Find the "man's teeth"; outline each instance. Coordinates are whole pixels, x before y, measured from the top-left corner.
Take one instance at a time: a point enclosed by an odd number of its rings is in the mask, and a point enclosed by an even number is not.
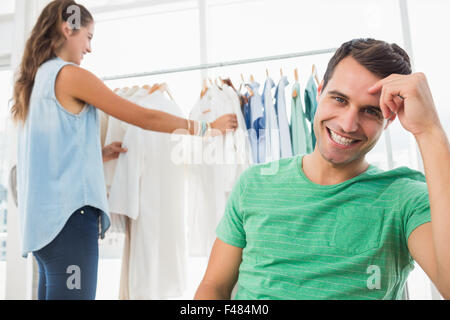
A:
[[[330,129],[331,137],[333,141],[342,145],[349,145],[356,140],[349,139],[339,135],[335,133]]]

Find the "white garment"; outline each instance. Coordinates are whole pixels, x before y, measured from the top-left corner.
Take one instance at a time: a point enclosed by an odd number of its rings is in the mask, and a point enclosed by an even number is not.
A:
[[[229,193],[240,174],[251,164],[250,148],[245,128],[245,122],[241,113],[239,99],[234,90],[224,85],[223,90],[213,85],[200,100],[196,103],[191,112],[190,119],[211,122],[224,114],[237,113],[239,129],[224,136],[202,138],[198,137],[192,137],[192,163],[189,167],[188,174],[188,241],[189,255],[194,256],[208,256],[216,238],[215,229],[223,215]]]
[[[108,122],[108,127],[105,139],[105,145],[108,145],[114,142],[122,142],[126,131],[129,125],[125,122],[111,116],[110,115]],[[148,94],[147,90],[142,88],[132,88],[130,89],[121,89],[116,93],[120,96],[130,101],[136,102]],[[107,194],[109,195],[118,159],[114,159],[104,163],[104,172]],[[125,233],[125,221],[124,217],[115,213],[111,212],[111,232],[116,232]]]
[[[123,142],[123,146],[128,148],[128,152],[119,156],[111,188],[109,202],[111,212],[122,214],[130,217],[128,290],[130,299],[164,299],[182,296],[185,286],[186,263],[184,214],[185,204],[185,165],[174,162],[173,152],[180,145],[180,139],[174,140],[173,135],[142,130],[134,126],[128,126]],[[164,97],[159,90],[136,101],[139,105],[173,114],[177,116],[184,117],[181,109],[173,102]]]
[[[225,84],[222,89],[224,93],[228,96],[232,108],[232,112],[236,114],[238,123],[238,129],[234,133],[234,139],[236,156],[237,170],[236,169],[237,176],[234,176],[233,179],[232,187],[241,173],[253,163],[251,148],[248,136],[245,120],[241,110],[241,103],[239,97],[233,88]]]
[[[104,112],[103,111],[98,109],[98,113],[100,122],[100,132],[101,146],[103,147],[105,146],[106,136],[108,128],[109,115]]]

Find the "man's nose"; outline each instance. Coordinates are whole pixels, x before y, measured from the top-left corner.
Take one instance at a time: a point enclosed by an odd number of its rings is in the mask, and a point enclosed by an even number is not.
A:
[[[356,132],[358,129],[359,123],[358,112],[357,108],[348,107],[342,115],[341,118],[340,124],[343,131],[351,133],[352,132]]]

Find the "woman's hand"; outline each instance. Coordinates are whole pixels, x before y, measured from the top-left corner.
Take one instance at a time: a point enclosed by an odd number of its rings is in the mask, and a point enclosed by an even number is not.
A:
[[[111,160],[116,159],[119,157],[120,153],[124,153],[128,151],[127,148],[122,148],[122,142],[114,142],[109,145],[103,147],[102,152],[103,162],[106,162]]]
[[[231,131],[235,131],[238,126],[237,118],[236,114],[226,114],[216,119],[215,121],[211,123],[211,127],[212,131],[211,135],[214,136],[225,134]]]

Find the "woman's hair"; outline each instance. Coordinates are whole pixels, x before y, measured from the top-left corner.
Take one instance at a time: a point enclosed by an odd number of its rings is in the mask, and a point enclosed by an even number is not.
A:
[[[14,103],[11,111],[14,121],[20,121],[25,122],[29,109],[29,104],[36,74],[39,68],[43,63],[56,56],[56,52],[60,50],[65,42],[65,38],[62,32],[61,26],[63,22],[71,22],[76,14],[80,15],[75,20],[77,24],[73,25],[76,33],[80,27],[85,27],[94,21],[92,16],[86,8],[71,0],[54,0],[45,7],[41,13],[27,41],[21,63],[16,74],[14,87],[13,98]]]
[[[411,74],[411,64],[408,54],[400,47],[396,44],[390,44],[386,42],[369,38],[360,38],[358,39],[354,39],[343,44],[341,46],[330,60],[323,79],[324,83],[323,88],[324,89],[331,78],[335,68],[339,62],[347,56],[351,56],[360,64],[374,74],[381,78],[384,78],[394,73],[399,74]]]

